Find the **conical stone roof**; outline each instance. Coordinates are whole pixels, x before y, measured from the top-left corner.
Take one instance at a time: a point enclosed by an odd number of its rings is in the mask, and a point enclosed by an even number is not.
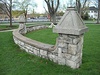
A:
[[[19,18],[18,22],[21,23],[25,23],[25,16],[23,14],[19,16]]]
[[[75,35],[79,35],[85,33],[88,29],[83,22],[83,21],[78,13],[75,9],[76,8],[68,8],[66,12],[55,28],[54,27],[53,32],[58,33],[71,34]]]

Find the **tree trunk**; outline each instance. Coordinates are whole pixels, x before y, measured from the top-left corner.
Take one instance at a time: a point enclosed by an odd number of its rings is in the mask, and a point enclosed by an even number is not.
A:
[[[52,23],[56,23],[56,13],[59,6],[59,0],[44,0],[46,3],[48,7],[49,15],[50,13],[51,21]]]
[[[23,12],[25,19],[25,24],[27,21],[27,10],[24,10],[24,14]]]
[[[12,27],[12,0],[10,0],[10,27]]]
[[[10,27],[12,27],[12,11],[10,11]]]
[[[81,16],[81,5],[80,0],[76,0],[76,7],[78,11],[78,12]]]
[[[100,15],[100,11],[98,9],[98,13],[97,24],[99,24],[100,22],[99,23],[100,17],[99,18]]]
[[[53,14],[51,17],[51,21],[52,23],[56,23],[56,14]]]
[[[97,24],[99,24],[100,23],[99,19],[100,21],[100,1],[98,0],[98,13]]]

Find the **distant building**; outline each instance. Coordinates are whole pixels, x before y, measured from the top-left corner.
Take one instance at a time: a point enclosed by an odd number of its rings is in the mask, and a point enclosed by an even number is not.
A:
[[[98,15],[98,8],[94,7],[89,7],[89,9],[88,13],[89,17],[93,19],[97,19]]]

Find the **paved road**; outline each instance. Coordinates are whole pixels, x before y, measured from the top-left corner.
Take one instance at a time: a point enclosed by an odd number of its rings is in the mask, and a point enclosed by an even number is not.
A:
[[[31,24],[35,25],[36,23],[36,25],[40,24],[38,25],[43,24],[50,23],[52,22],[29,22],[25,24],[33,25]],[[11,25],[8,23],[0,23],[0,25]],[[14,25],[19,25],[19,23],[11,23]]]

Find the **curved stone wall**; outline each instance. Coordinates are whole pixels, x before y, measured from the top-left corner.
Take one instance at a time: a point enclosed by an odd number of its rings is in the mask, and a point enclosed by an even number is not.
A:
[[[42,29],[46,28],[48,27],[43,25],[39,26],[41,25],[37,26],[33,26],[27,27],[27,29],[25,26],[24,28],[24,24],[22,28],[22,26],[21,26],[13,32],[13,36],[14,42],[20,46],[20,48],[24,50],[29,53],[37,55],[44,58],[49,58],[48,54],[49,56],[49,52],[53,53],[51,52],[54,51],[55,47],[52,45],[42,43],[28,38],[22,35],[23,34],[25,34],[22,32],[30,32],[31,31]],[[26,30],[26,31],[25,30],[25,28],[26,28]]]
[[[20,48],[31,54],[33,54],[43,58],[50,59],[52,61],[57,63],[61,65],[67,65],[71,67],[72,68],[78,68],[82,62],[81,59],[82,59],[82,55],[83,39],[83,35],[75,36],[75,35],[59,34],[59,38],[58,36],[55,47],[54,45],[45,44],[31,39],[30,39],[22,35],[25,34],[28,32],[37,30],[41,29],[48,28],[48,27],[44,25],[32,26],[27,27],[23,24],[25,23],[20,23],[19,28],[14,31],[13,32],[13,36],[14,42],[18,45],[19,45]]]
[[[23,34],[27,34],[25,33],[35,30],[33,31],[40,29],[46,28],[48,27],[43,25],[39,26],[33,26],[27,27],[24,25],[25,21],[25,17],[21,15],[19,18],[19,22],[20,24],[18,29],[13,32],[13,36],[15,43],[19,45],[21,49],[22,49],[29,53],[34,54],[43,58],[49,59],[61,65],[67,65],[74,69],[79,67],[82,63],[82,56],[83,42],[83,38],[84,34],[88,29],[84,24],[82,20],[77,11],[73,8],[68,8],[62,18],[57,25],[53,28],[53,32],[58,33],[59,35],[57,39],[56,44],[55,46],[47,44],[42,43],[34,40],[32,40],[23,36]],[[50,28],[52,26],[51,24]]]

